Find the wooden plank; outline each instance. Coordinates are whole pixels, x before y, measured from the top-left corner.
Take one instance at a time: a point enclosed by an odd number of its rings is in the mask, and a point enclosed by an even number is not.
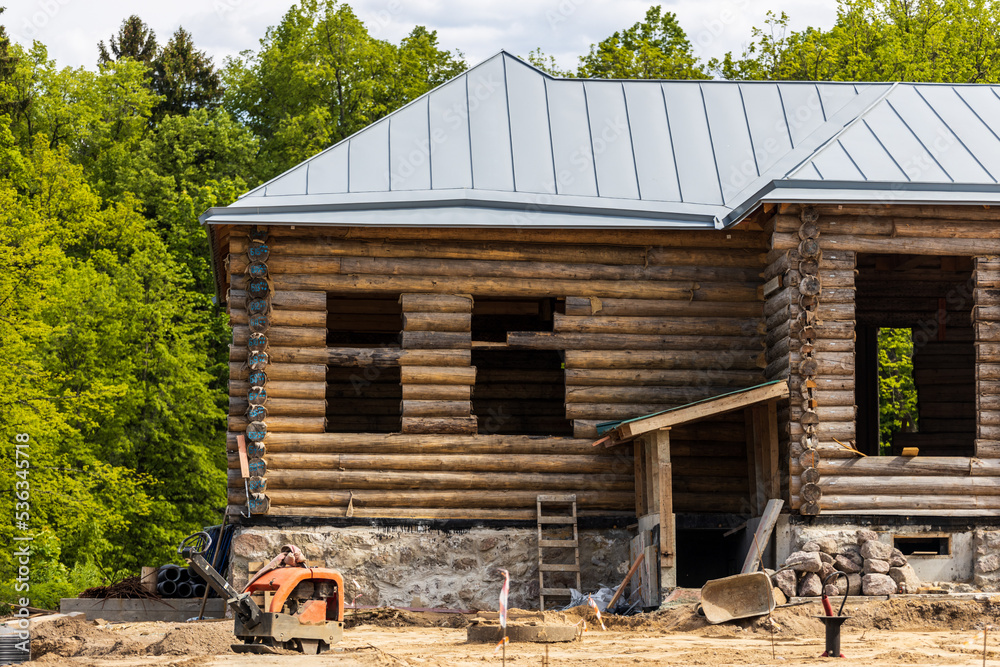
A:
[[[756,449],[754,445],[756,437],[754,427],[753,408],[744,408],[745,432],[746,436],[745,445],[748,475],[746,475],[749,492],[750,512],[752,516],[759,516],[762,510],[759,500],[760,496],[758,483]]]
[[[787,397],[789,392],[787,381],[780,381],[760,387],[703,401],[696,404],[622,424],[615,431],[619,440],[630,439],[649,432],[685,423],[710,416],[740,409],[764,401]]]
[[[652,433],[647,444],[656,450],[658,482],[658,510],[661,522],[660,527],[660,562],[661,568],[674,568],[676,551],[675,545],[676,539],[672,492],[672,472],[670,454],[670,432],[666,428]],[[661,571],[661,581],[664,575]]]
[[[636,505],[636,516],[642,516],[648,513],[647,506],[648,502],[646,485],[645,460],[644,443],[638,438],[634,443],[634,461],[635,483]]]
[[[769,499],[781,499],[781,488],[779,462],[779,431],[777,409],[777,400],[768,401],[766,405],[761,407],[761,416],[764,429],[762,436],[764,444],[765,458],[765,464],[770,483]]]
[[[780,498],[775,498],[768,501],[754,535],[754,539],[741,570],[742,575],[757,571],[761,555],[766,548],[770,539],[784,503]]]

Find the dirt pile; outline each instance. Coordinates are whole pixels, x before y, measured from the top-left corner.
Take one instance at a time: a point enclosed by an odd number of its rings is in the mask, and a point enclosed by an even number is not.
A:
[[[118,656],[134,656],[143,653],[144,645],[134,640],[99,627],[92,622],[73,618],[62,618],[34,626],[32,630],[31,655],[36,658],[47,655],[66,657],[86,656],[93,657]]]
[[[365,625],[390,628],[397,627],[421,627],[464,628],[468,626],[472,615],[457,613],[411,612],[389,607],[372,609],[347,610],[345,614],[345,628],[352,628]]]
[[[211,655],[227,652],[231,644],[237,642],[232,633],[232,620],[188,624],[148,623],[137,640],[128,623],[110,626],[73,618],[64,618],[40,624],[32,628],[32,654],[36,659],[47,656],[49,660],[59,657],[128,657],[144,655],[177,655],[192,656]]]

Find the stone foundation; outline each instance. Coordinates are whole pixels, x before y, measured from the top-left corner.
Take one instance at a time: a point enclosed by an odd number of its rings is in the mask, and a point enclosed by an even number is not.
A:
[[[269,560],[286,544],[298,545],[307,559],[341,572],[344,577],[348,603],[356,593],[353,581],[357,582],[363,595],[358,604],[496,610],[501,579],[497,569],[507,569],[511,574],[510,603],[511,608],[537,609],[538,605],[538,569],[537,530],[533,528],[473,528],[462,531],[442,531],[425,528],[325,527],[302,528],[240,527],[233,539],[231,581],[239,590],[246,584],[248,563]],[[629,534],[625,529],[579,530],[582,585],[585,591],[595,591],[602,585],[614,587],[621,581],[629,566]]]
[[[974,584],[983,590],[993,592],[1000,592],[1000,530],[991,530],[977,529],[974,534],[974,543],[975,547],[974,556]]]

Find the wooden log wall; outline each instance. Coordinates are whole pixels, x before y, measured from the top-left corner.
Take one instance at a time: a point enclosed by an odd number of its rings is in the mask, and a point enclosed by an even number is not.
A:
[[[975,332],[977,431],[975,445],[975,456],[981,459],[1000,460],[1000,258],[993,256],[975,258],[973,283],[974,287],[974,312],[973,316]]]
[[[404,364],[401,368],[402,385],[408,389],[401,405],[403,433],[430,433],[475,434],[479,423],[472,413],[471,391],[475,381],[475,368],[469,365],[463,373],[457,373],[455,367],[448,367],[442,372],[450,382],[443,385],[430,382],[432,378],[424,377],[417,383],[409,383],[412,374]],[[472,350],[471,322],[473,299],[470,295],[430,294],[403,294],[400,300],[403,312],[402,348],[406,350],[432,350],[437,349]],[[466,378],[465,383],[458,383],[458,378]],[[426,371],[428,367],[419,367],[419,371]]]
[[[791,421],[789,496],[793,507],[801,509],[804,502],[802,472],[811,467],[822,493],[818,503],[822,513],[883,513],[1000,514],[999,488],[1000,464],[991,436],[1000,436],[982,421],[992,419],[990,410],[983,411],[983,405],[991,405],[989,378],[993,351],[989,334],[990,312],[979,309],[992,307],[991,256],[1000,253],[1000,233],[995,212],[979,207],[857,206],[815,206],[821,251],[821,299],[817,317],[817,444],[815,456],[794,441],[804,431]],[[851,397],[854,392],[854,304],[827,300],[828,289],[851,289],[858,253],[880,254],[976,257],[976,290],[977,392],[979,399],[977,454],[992,454],[992,458],[957,456],[857,456],[833,439],[849,444],[855,435]],[[802,208],[797,205],[781,205],[771,240],[771,258],[798,247]],[[796,362],[796,356],[790,351],[790,366]]]
[[[287,291],[275,290],[270,275],[270,260],[274,256],[267,231],[262,229],[247,231],[237,228],[231,236],[244,249],[245,255],[235,259],[230,255],[230,272],[235,264],[243,271],[239,289],[231,289],[226,300],[233,331],[233,343],[230,348],[230,395],[227,448],[229,455],[229,485],[231,505],[248,505],[251,513],[268,514],[271,506],[268,484],[267,438],[276,432],[324,432],[326,427],[326,366],[322,358],[327,346],[326,294],[322,292]],[[250,480],[245,486],[240,474],[236,436],[240,434],[246,434]],[[300,356],[313,356],[318,363],[301,363],[286,351],[300,350]],[[242,501],[232,501],[234,491],[242,495]],[[234,513],[243,509],[231,506],[228,511]],[[250,503],[246,498],[246,488],[250,490]]]
[[[760,287],[766,240],[761,230],[686,232],[567,232],[547,230],[309,229],[272,228],[269,270],[276,301],[314,292],[378,299],[415,295],[469,295],[477,301],[552,301],[551,329],[509,333],[506,349],[565,352],[565,368],[551,367],[563,377],[545,380],[545,389],[565,386],[566,405],[560,420],[573,420],[573,438],[440,434],[449,429],[473,431],[474,416],[466,409],[477,374],[472,362],[465,310],[453,311],[425,306],[403,309],[405,320],[399,349],[344,344],[318,350],[304,331],[281,332],[281,345],[271,344],[271,363],[302,366],[399,367],[405,413],[427,401],[448,416],[404,416],[403,431],[412,430],[416,420],[435,420],[428,434],[360,434],[312,432],[307,416],[288,416],[265,442],[269,448],[291,436],[324,438],[330,454],[349,454],[347,442],[368,442],[366,453],[382,455],[391,442],[414,442],[406,456],[420,452],[417,443],[446,443],[457,454],[469,451],[467,443],[489,443],[466,469],[453,470],[454,459],[412,463],[434,469],[406,469],[400,459],[380,468],[377,458],[364,459],[355,470],[339,470],[318,461],[286,473],[269,460],[272,512],[363,516],[510,517],[532,518],[535,494],[576,492],[581,513],[634,512],[632,457],[620,469],[605,467],[605,478],[592,472],[553,472],[523,448],[546,442],[564,443],[567,453],[592,441],[601,420],[633,417],[761,382],[763,378],[764,327]],[[713,431],[700,441],[679,431],[672,439],[690,452],[678,455],[673,474],[679,492],[677,506],[688,511],[738,511],[748,498],[744,426],[741,420],[707,425]],[[230,277],[234,293],[245,288],[242,272],[247,239],[233,233],[230,245]],[[502,474],[489,467],[497,457],[510,457],[511,472]],[[315,318],[282,319],[282,327],[309,327]],[[707,481],[722,462],[725,489]],[[501,369],[492,369],[497,375],[490,388],[503,392]],[[551,448],[539,453],[561,460],[566,454]],[[695,453],[700,445],[721,459]],[[435,363],[431,354],[447,355]]]

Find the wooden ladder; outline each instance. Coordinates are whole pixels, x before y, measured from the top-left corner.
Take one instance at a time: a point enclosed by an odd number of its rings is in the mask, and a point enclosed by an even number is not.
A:
[[[546,597],[560,597],[571,598],[570,587],[546,587],[545,573],[575,573],[575,590],[581,591],[580,561],[576,503],[576,495],[538,495],[537,500],[538,557],[540,601],[540,610],[545,611]],[[546,563],[545,550],[549,550],[550,558],[563,561],[567,560],[569,548],[573,550],[573,563]],[[556,506],[555,510],[562,513],[543,514],[543,505]],[[573,537],[568,536],[571,527]]]

